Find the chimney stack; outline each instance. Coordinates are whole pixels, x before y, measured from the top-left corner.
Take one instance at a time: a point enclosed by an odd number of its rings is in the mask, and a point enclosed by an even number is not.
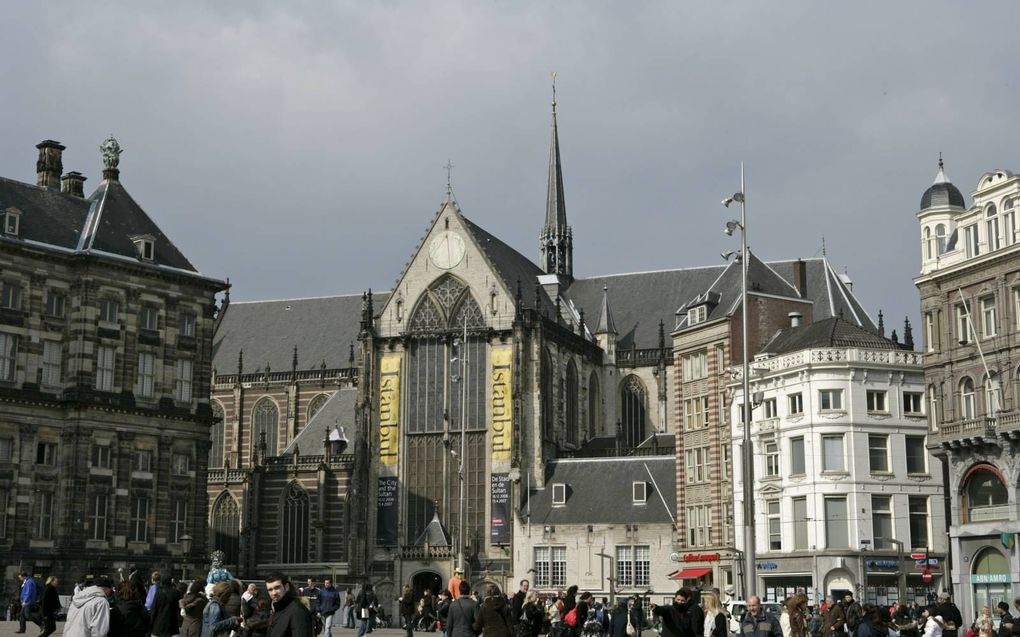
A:
[[[801,325],[801,321],[803,317],[802,313],[794,311],[789,313],[788,314],[791,328],[796,328]]]
[[[56,190],[60,189],[61,175],[63,171],[62,162],[62,151],[66,148],[58,142],[53,140],[44,140],[35,146],[39,151],[37,163],[37,186]]]
[[[84,199],[84,183],[87,178],[79,172],[71,171],[61,178],[62,192],[68,194]]]
[[[807,280],[806,263],[801,259],[799,259],[793,263],[793,271],[794,285],[799,293],[801,298],[807,298]]]

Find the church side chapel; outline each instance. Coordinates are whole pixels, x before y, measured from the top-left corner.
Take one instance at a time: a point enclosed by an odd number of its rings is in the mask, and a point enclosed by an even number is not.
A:
[[[676,444],[673,354],[667,339],[676,326],[678,309],[710,288],[725,265],[583,278],[574,277],[573,233],[567,218],[554,96],[545,219],[539,235],[538,264],[480,227],[461,208],[450,190],[389,293],[227,304],[220,317],[215,342],[213,405],[223,419],[214,431],[209,484],[211,542],[225,554],[225,566],[245,578],[281,567],[296,578],[331,576],[340,587],[370,581],[383,603],[395,598],[403,584],[435,589],[462,566],[473,587],[489,582],[505,587],[526,574],[513,572],[530,548],[521,533],[529,525],[528,498],[549,488],[547,468],[556,459],[650,456],[673,459]],[[816,285],[815,292],[853,298],[850,289]],[[808,271],[818,274],[828,263],[808,259]],[[826,317],[829,302],[815,310],[815,320]],[[644,471],[640,463],[630,463],[626,471]]]

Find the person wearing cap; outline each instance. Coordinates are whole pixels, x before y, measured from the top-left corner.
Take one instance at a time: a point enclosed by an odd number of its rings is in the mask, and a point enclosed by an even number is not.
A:
[[[108,599],[113,594],[113,582],[109,577],[101,576],[94,579],[93,585],[87,586],[74,595],[69,605],[66,622],[63,627],[63,634],[67,637],[104,637],[108,634],[110,626],[110,605]]]
[[[464,570],[460,566],[454,569],[454,575],[449,581],[447,589],[450,592],[451,598],[455,600],[459,598],[460,594],[460,584],[463,580]]]

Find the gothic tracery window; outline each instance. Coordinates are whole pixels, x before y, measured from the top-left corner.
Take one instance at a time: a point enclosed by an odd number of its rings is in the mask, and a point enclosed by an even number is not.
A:
[[[240,532],[240,516],[238,504],[229,493],[224,492],[214,506],[211,518],[211,539],[214,548],[224,552],[226,564],[237,564],[239,558]]]
[[[580,427],[578,409],[578,382],[576,366],[573,361],[569,361],[567,366],[565,382],[565,406],[566,428],[566,443],[577,445],[579,441],[579,431]]]
[[[213,469],[222,468],[224,464],[225,425],[223,408],[218,401],[213,401],[212,408],[213,416],[215,420],[214,424],[210,428],[210,432],[211,444],[209,454],[209,468]]]
[[[277,441],[279,418],[279,410],[271,398],[265,397],[258,401],[253,410],[254,435],[253,446],[256,451],[261,443],[263,432],[265,435],[266,455],[272,457],[277,455]]]
[[[463,328],[466,317],[468,330],[486,327],[484,316],[477,302],[466,285],[454,276],[447,274],[435,281],[423,294],[413,312],[407,328],[413,333],[455,331]]]
[[[282,509],[281,530],[282,549],[284,562],[294,564],[308,562],[310,518],[309,512],[310,504],[309,497],[306,491],[297,484],[292,483],[285,492]]]
[[[588,423],[588,435],[589,439],[595,438],[598,434],[601,415],[601,398],[598,378],[594,370],[590,376],[588,386],[588,411],[587,415]]]
[[[646,403],[646,389],[638,377],[631,375],[623,380],[621,387],[621,420],[623,444],[628,447],[636,447],[645,437]]]
[[[318,394],[309,402],[308,411],[307,422],[310,422],[326,403],[330,397],[326,394]]]
[[[543,349],[540,362],[540,405],[541,431],[543,439],[550,440],[554,439],[554,427],[555,419],[553,393],[554,384],[553,379],[553,370],[551,356],[547,349]]]

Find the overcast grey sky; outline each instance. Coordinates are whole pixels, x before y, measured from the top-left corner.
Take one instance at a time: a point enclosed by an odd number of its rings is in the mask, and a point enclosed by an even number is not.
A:
[[[575,272],[581,276],[712,264],[738,241],[721,233],[727,213],[718,202],[739,187],[739,161],[746,163],[750,244],[766,260],[820,255],[823,235],[831,262],[847,270],[872,317],[884,309],[889,330],[920,314],[912,278],[920,271],[916,208],[943,151],[949,176],[968,197],[982,172],[996,168],[1017,169],[1016,25],[1020,7],[1016,2],[526,2],[467,0],[460,2],[7,2],[0,58],[5,87],[0,97],[4,131],[0,175],[32,182],[37,142],[48,137],[65,143],[64,168],[87,174],[87,192],[97,185],[101,168],[98,145],[111,131],[123,145],[122,182],[201,271],[233,281],[233,300],[314,296],[390,288],[444,195],[446,159],[453,160],[455,193],[465,215],[534,259],[544,213],[551,70],[556,70],[567,211],[575,236]]]

